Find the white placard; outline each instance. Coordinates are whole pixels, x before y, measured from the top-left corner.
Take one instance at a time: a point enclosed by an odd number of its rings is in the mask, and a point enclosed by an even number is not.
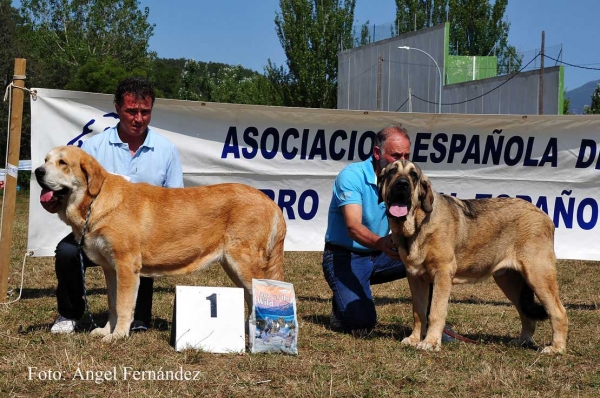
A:
[[[175,319],[173,325],[175,332],[174,346],[176,351],[192,348],[214,353],[245,352],[244,298],[243,289],[239,288],[188,286],[176,286]]]

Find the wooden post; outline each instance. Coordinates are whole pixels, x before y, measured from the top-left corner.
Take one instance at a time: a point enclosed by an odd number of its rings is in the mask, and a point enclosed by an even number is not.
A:
[[[0,248],[0,301],[5,302],[7,297],[8,279],[10,263],[10,258],[13,233],[16,196],[17,177],[21,137],[22,119],[24,96],[24,91],[20,89],[13,89],[12,94],[12,109],[9,109],[10,125],[8,156],[8,162],[6,166],[6,178],[4,192],[4,205],[1,229]],[[13,84],[18,87],[25,87],[26,59],[16,58],[14,65],[14,71]]]
[[[540,55],[541,53],[540,73],[539,94],[539,110],[538,114],[543,116],[543,107],[544,103],[543,99],[544,93],[544,69],[545,47],[545,31],[542,31],[542,37],[541,50]]]

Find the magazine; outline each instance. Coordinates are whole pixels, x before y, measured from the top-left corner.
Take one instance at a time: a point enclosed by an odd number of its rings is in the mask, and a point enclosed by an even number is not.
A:
[[[278,352],[298,355],[297,344],[298,326],[295,294],[293,284],[275,280],[253,279],[253,308],[249,320],[249,345],[251,353],[270,352]]]

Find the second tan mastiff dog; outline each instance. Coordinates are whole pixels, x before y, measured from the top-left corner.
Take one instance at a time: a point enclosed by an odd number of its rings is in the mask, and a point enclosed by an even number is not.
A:
[[[282,211],[275,203],[259,190],[242,184],[226,184],[189,188],[162,188],[143,183],[130,183],[120,176],[109,173],[92,157],[76,146],[56,147],[47,154],[44,164],[35,170],[36,178],[42,189],[42,200],[60,199],[59,218],[72,228],[78,242],[87,223],[83,249],[90,260],[103,268],[107,285],[109,320],[104,328],[93,329],[92,334],[103,336],[103,341],[108,342],[128,336],[136,299],[140,276],[183,275],[202,269],[215,262],[220,263],[228,275],[237,286],[244,288],[247,306],[252,309],[252,278],[283,280],[283,261],[286,226]]]
[[[392,235],[400,256],[406,267],[413,304],[414,325],[412,333],[401,342],[423,350],[439,351],[452,284],[482,281],[491,276],[512,303],[517,307],[522,323],[521,335],[515,342],[523,345],[531,343],[537,320],[546,319],[549,314],[552,330],[552,344],[541,351],[548,354],[565,352],[568,324],[566,312],[560,300],[555,266],[554,239],[554,223],[545,213],[529,202],[514,198],[462,200],[435,192],[427,178],[416,164],[402,159],[388,165],[378,176],[378,187],[381,201],[385,202]],[[426,319],[430,282],[434,284],[429,320]],[[538,298],[542,306],[534,302],[534,293]]]

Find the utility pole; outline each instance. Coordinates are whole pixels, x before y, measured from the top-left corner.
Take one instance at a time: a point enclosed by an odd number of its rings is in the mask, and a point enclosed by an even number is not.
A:
[[[541,52],[540,74],[539,93],[539,110],[538,114],[543,116],[543,107],[544,85],[544,69],[545,47],[545,31],[542,31]]]
[[[6,177],[4,192],[4,207],[1,227],[0,250],[0,301],[5,302],[7,296],[11,249],[13,234],[17,179],[21,136],[23,106],[24,98],[24,91],[21,89],[16,89],[13,93],[11,104],[12,109],[9,109],[10,125],[8,152],[8,162],[6,166]],[[13,85],[17,87],[25,88],[26,59],[16,58],[14,65]]]
[[[382,65],[383,61],[382,56],[380,53],[378,56],[378,70],[377,79],[376,100],[376,110],[381,112],[382,108]]]

